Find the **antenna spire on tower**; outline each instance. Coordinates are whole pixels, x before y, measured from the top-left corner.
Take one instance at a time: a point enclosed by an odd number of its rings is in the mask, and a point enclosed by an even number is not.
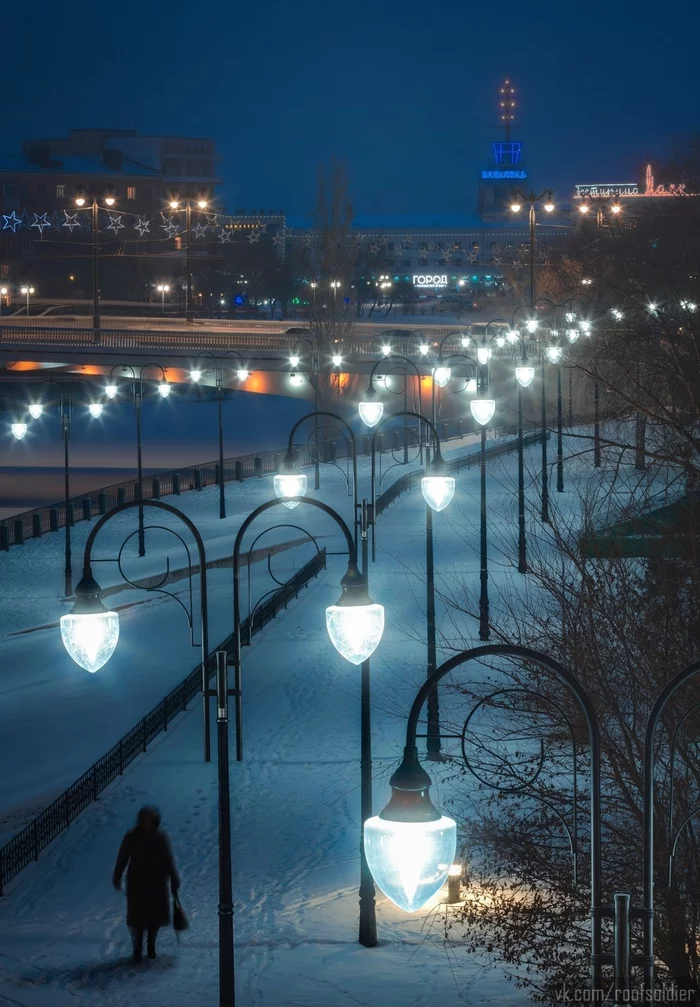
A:
[[[505,140],[509,142],[510,136],[511,126],[515,118],[515,90],[510,80],[505,79],[500,89],[499,100],[499,106],[500,120],[505,129]]]

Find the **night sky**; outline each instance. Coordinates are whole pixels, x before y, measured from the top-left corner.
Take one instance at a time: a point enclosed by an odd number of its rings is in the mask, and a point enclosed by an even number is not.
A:
[[[79,0],[68,6],[49,0],[4,5],[2,29],[2,153],[16,152],[22,137],[65,133],[70,127],[113,126],[144,132],[213,136],[223,157],[221,194],[227,206],[263,206],[303,215],[313,206],[317,164],[333,155],[346,160],[356,212],[472,212],[479,170],[486,165],[490,142],[497,137],[496,91],[504,75],[514,81],[520,106],[513,137],[524,141],[531,181],[567,198],[574,182],[632,181],[644,159],[661,159],[673,144],[700,127],[699,15],[692,0],[666,5],[646,0],[614,3],[470,2],[416,0],[338,3],[315,0],[211,0],[207,4],[153,0],[115,6]]]

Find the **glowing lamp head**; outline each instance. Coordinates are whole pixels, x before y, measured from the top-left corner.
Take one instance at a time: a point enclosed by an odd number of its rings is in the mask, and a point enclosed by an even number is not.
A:
[[[415,748],[405,748],[402,764],[391,777],[392,797],[380,814],[367,820],[364,826],[364,848],[369,868],[377,885],[394,904],[408,912],[413,912],[423,907],[441,888],[448,876],[456,851],[456,823],[439,812],[431,802],[429,794],[431,779],[419,763]]]
[[[579,322],[579,327],[581,331],[588,335],[591,331],[591,322],[589,321],[583,320]]]
[[[650,314],[655,315],[658,313],[658,305],[654,302],[650,302],[647,306],[647,310]]]
[[[506,334],[506,340],[513,345],[519,341],[519,335],[517,331],[511,328]]]
[[[470,408],[472,415],[476,422],[482,426],[487,425],[494,416],[496,403],[491,399],[475,399],[470,402]]]
[[[568,312],[565,314],[565,318],[566,322],[571,323],[575,322],[576,318],[576,314],[573,312]]]
[[[477,381],[476,376],[468,379],[466,387],[466,392],[469,394],[476,394],[477,390]]]
[[[75,204],[79,207],[84,206],[86,201],[84,195],[78,194],[75,198]]]
[[[365,397],[359,404],[358,409],[360,418],[365,425],[371,428],[377,425],[381,419],[383,415],[384,406],[382,402],[378,401],[376,392],[371,385],[367,390]]]
[[[343,359],[341,354],[333,354],[331,359],[334,366],[338,367],[342,365]]]
[[[28,427],[26,422],[13,422],[10,428],[13,435],[15,439],[19,440],[23,439],[27,432]]]
[[[550,346],[546,348],[546,356],[550,363],[555,364],[559,363],[561,359],[562,355],[562,351],[561,347],[557,346]]]
[[[532,334],[536,332],[539,324],[538,320],[534,319],[529,319],[526,323],[526,328],[528,333]]]
[[[513,200],[510,207],[511,211],[516,213],[520,211],[521,207],[521,203],[517,200]]]
[[[289,454],[285,459],[280,473],[274,476],[273,483],[276,496],[285,500],[284,505],[291,510],[298,506],[299,500],[286,498],[301,497],[305,495],[307,488],[307,475],[300,472]]]
[[[623,319],[624,315],[622,311],[618,309],[614,308],[610,310],[614,318],[619,321]]]
[[[470,337],[465,335],[461,337],[461,344],[463,348],[468,348],[471,342]]]
[[[294,373],[294,372],[290,374],[290,384],[294,387],[300,387],[304,382],[304,377],[302,374]]]
[[[39,419],[43,413],[43,405],[40,403],[31,403],[28,408],[30,414],[33,419]]]
[[[580,213],[584,215],[588,213],[590,209],[590,207],[588,203],[581,203],[578,208]]]
[[[524,388],[528,387],[534,379],[535,373],[535,368],[528,365],[522,365],[515,368],[515,376],[519,385]]]
[[[551,199],[549,199],[544,202],[543,207],[546,212],[550,213],[554,211],[555,205]]]
[[[387,344],[382,344],[381,349],[382,355],[387,356],[391,355],[392,349],[391,345]]]
[[[426,356],[428,353],[430,348],[428,343],[421,343],[419,346],[419,351],[421,355]]]
[[[170,385],[167,381],[163,380],[158,385],[158,391],[161,397],[165,399],[169,396],[171,389]]]
[[[106,609],[100,600],[101,590],[88,569],[75,589],[76,601],[70,613],[61,617],[60,622],[61,635],[65,648],[76,664],[93,674],[106,664],[115,650],[119,635],[119,618],[118,613]]]
[[[110,399],[114,399],[118,392],[118,385],[110,383],[105,386],[105,395]]]
[[[503,348],[505,345],[505,338],[502,336],[498,336],[495,341],[498,348]]]
[[[421,479],[421,488],[424,499],[433,511],[439,512],[445,509],[453,499],[455,491],[455,479],[448,474],[447,468],[441,456],[437,455],[434,463],[431,467],[430,474]]]
[[[384,607],[372,601],[355,563],[351,561],[341,582],[342,592],[337,604],[326,608],[326,623],[329,636],[337,651],[352,664],[360,665],[374,653],[382,637],[384,628]]]
[[[89,414],[90,412],[91,417],[96,419],[102,416],[104,407],[102,403],[90,403],[88,406]]]
[[[622,209],[622,208],[621,204],[617,203],[613,203],[610,207],[612,213],[616,215],[620,213]]]
[[[579,335],[579,331],[575,328],[570,328],[566,330],[566,335],[570,343],[574,343],[578,339]]]
[[[169,205],[171,209],[175,210],[177,209],[179,205],[179,201],[177,199],[173,198],[169,201]]]
[[[112,195],[107,195],[105,198],[105,204],[110,207],[114,205],[115,203],[115,197]]]
[[[249,369],[243,368],[239,368],[236,373],[237,373],[237,377],[239,381],[244,382],[247,380],[250,375]]]
[[[444,388],[448,383],[451,376],[451,368],[446,366],[437,366],[434,371],[434,379],[439,388]]]
[[[199,382],[202,376],[202,372],[199,368],[195,368],[190,371],[190,379],[195,383]]]
[[[201,199],[198,199],[197,204],[198,208],[202,210],[206,209],[206,208],[208,204],[207,200],[203,198],[199,198]]]
[[[477,360],[480,365],[485,366],[490,360],[492,355],[492,351],[490,347],[482,346],[477,347]]]
[[[291,354],[289,360],[290,366],[294,368],[299,366],[300,362],[300,356],[296,354]]]

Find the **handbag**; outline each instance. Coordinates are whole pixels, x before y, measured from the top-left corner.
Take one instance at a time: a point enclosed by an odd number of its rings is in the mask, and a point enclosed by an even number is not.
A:
[[[173,893],[173,926],[179,941],[179,933],[189,928],[189,923],[178,896],[176,893]]]

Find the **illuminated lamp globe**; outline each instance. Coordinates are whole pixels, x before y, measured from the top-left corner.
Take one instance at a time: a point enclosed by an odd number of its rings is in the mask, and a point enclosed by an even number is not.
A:
[[[373,388],[369,388],[363,401],[360,402],[358,408],[360,418],[365,425],[371,428],[377,425],[383,416],[384,404],[377,399],[376,393]]]
[[[517,331],[511,328],[506,334],[506,339],[512,344],[516,344],[519,338],[519,335]]]
[[[28,409],[30,414],[32,418],[36,419],[40,418],[43,412],[43,405],[39,403],[34,403],[29,405]]]
[[[391,355],[392,349],[391,345],[387,344],[383,344],[381,348],[381,350],[384,356],[388,356]]]
[[[555,208],[555,205],[550,198],[543,205],[545,211],[549,213],[553,212]]]
[[[88,406],[89,413],[94,419],[98,418],[102,415],[104,407],[102,403],[90,403]]]
[[[429,350],[429,344],[425,343],[420,343],[419,348],[420,354],[424,356],[428,354]]]
[[[436,454],[435,461],[431,467],[430,474],[421,478],[421,488],[424,499],[433,511],[440,512],[446,508],[453,499],[455,491],[455,479],[448,474],[447,468],[441,456]]]
[[[118,392],[118,386],[114,384],[109,384],[105,386],[105,395],[110,399],[114,399]]]
[[[28,427],[26,422],[15,422],[11,424],[11,431],[14,436],[18,440],[23,439],[27,432]]]
[[[612,213],[614,214],[618,214],[621,212],[622,208],[621,204],[617,203],[613,203],[610,207]]]
[[[568,323],[572,323],[577,320],[576,319],[576,314],[572,312],[567,312],[565,315],[565,319]]]
[[[241,382],[245,382],[248,378],[250,374],[249,370],[245,368],[239,368],[237,371],[237,377]]]
[[[566,334],[569,341],[571,343],[575,342],[579,336],[579,331],[575,328],[571,328],[566,330]]]
[[[296,354],[291,354],[289,360],[290,366],[295,367],[299,366],[300,360],[300,356]]]
[[[546,348],[546,355],[549,362],[553,364],[557,364],[560,360],[562,355],[562,351],[561,347],[557,346],[550,346]]]
[[[589,212],[590,208],[590,206],[586,203],[581,203],[578,208],[580,213],[585,215]]]
[[[391,778],[392,795],[390,801],[380,814],[367,820],[364,825],[364,850],[369,868],[376,884],[394,904],[408,912],[419,910],[437,893],[447,878],[456,853],[456,822],[438,812],[429,797],[431,779],[419,763],[415,747],[405,749],[403,762]]]
[[[461,344],[463,348],[468,348],[471,342],[470,337],[465,335],[461,337]]]
[[[477,349],[477,358],[478,362],[481,366],[488,364],[489,360],[490,360],[492,355],[492,351],[490,347],[480,346]]]
[[[477,381],[476,377],[473,377],[467,380],[466,391],[469,394],[475,394],[477,391]]]
[[[591,330],[591,321],[579,321],[579,326],[580,330],[586,334],[589,334]]]
[[[334,366],[338,367],[343,363],[343,359],[341,354],[334,354],[332,357],[332,362]]]
[[[505,339],[503,336],[500,336],[496,337],[496,344],[498,348],[503,348],[505,344]]]
[[[451,376],[451,368],[446,366],[437,366],[434,371],[434,379],[439,388],[444,388],[448,383]]]
[[[202,376],[202,370],[195,368],[190,371],[190,379],[195,383],[199,382]]]
[[[488,424],[493,417],[495,412],[495,400],[489,399],[475,399],[470,402],[470,408],[473,418],[482,426]]]
[[[521,207],[521,203],[519,201],[515,200],[511,203],[511,211],[516,212],[516,213],[520,211]]]
[[[529,333],[533,333],[537,331],[538,325],[538,320],[535,319],[531,319],[526,322],[526,328]]]
[[[100,600],[101,590],[88,569],[76,588],[76,601],[70,613],[61,617],[60,622],[61,635],[65,648],[75,663],[89,672],[94,673],[106,664],[115,650],[119,636],[119,617],[117,612],[107,610]]]
[[[290,450],[286,455],[280,472],[274,476],[273,483],[276,496],[280,499],[305,496],[307,488],[307,475],[300,472],[294,461]],[[300,501],[296,499],[285,500],[284,505],[290,509],[294,509]]]
[[[290,384],[294,387],[300,387],[304,382],[304,376],[300,374],[294,373],[290,373]]]
[[[374,653],[381,639],[384,629],[384,607],[372,601],[368,593],[363,579],[358,570],[355,562],[351,560],[348,569],[341,582],[342,592],[339,601],[326,609],[326,626],[331,641],[339,654],[352,664],[360,665]]]
[[[524,388],[528,387],[534,379],[535,373],[535,368],[528,365],[522,365],[515,368],[515,376],[519,385]]]

